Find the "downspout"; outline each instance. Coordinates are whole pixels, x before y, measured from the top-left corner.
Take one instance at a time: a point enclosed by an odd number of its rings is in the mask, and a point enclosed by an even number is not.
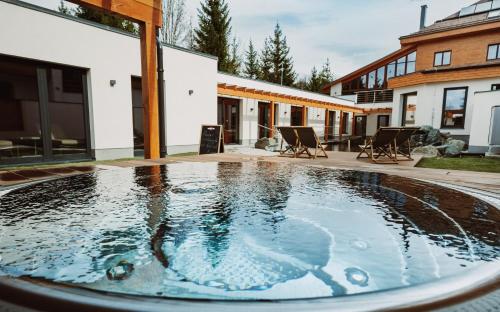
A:
[[[165,87],[164,74],[163,51],[163,46],[161,38],[161,34],[160,29],[157,29],[157,45],[158,81],[158,93],[159,119],[160,156],[161,158],[165,158],[167,155],[166,128],[166,120],[165,97]]]

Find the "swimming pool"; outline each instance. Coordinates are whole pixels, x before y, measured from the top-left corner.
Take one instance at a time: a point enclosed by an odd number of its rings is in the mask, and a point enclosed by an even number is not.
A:
[[[339,298],[424,285],[463,274],[487,264],[499,264],[499,210],[491,203],[458,191],[428,183],[385,174],[298,166],[268,162],[244,163],[182,163],[163,166],[118,169],[48,181],[12,190],[0,197],[0,274],[13,277],[26,277],[99,291],[162,298],[223,300],[235,301]]]

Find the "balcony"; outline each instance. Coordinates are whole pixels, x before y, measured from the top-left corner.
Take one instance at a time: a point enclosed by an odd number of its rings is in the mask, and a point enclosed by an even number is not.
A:
[[[385,90],[381,90],[361,91],[356,93],[356,103],[359,104],[386,103],[389,102],[393,102],[393,95],[394,91],[391,89],[387,89]]]

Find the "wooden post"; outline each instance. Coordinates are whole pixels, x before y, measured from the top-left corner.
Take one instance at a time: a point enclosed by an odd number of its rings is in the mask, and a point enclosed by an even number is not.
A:
[[[339,131],[339,149],[340,151],[340,146],[342,143],[344,127],[344,115],[343,111],[338,112],[340,113]]]
[[[269,105],[270,105],[270,127],[268,127],[272,129],[269,133],[269,138],[273,138],[274,136],[274,130],[275,124],[274,126],[275,112],[275,105],[274,101],[271,101]]]
[[[303,106],[302,122],[302,126],[307,126],[308,114],[308,110],[307,106]]]
[[[142,97],[144,108],[144,154],[145,159],[156,159],[160,158],[159,125],[158,93],[157,74],[156,27],[156,26],[148,22],[140,23],[141,45],[141,57],[142,79]]]
[[[354,111],[352,114],[353,117],[352,118],[351,132],[351,136],[353,136],[357,133],[355,133],[356,125],[356,117]]]
[[[325,109],[325,122],[324,139],[326,141],[328,141],[329,133],[329,110],[327,109]]]

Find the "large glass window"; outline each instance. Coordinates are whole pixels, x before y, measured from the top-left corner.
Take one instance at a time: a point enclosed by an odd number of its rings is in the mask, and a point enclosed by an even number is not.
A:
[[[442,118],[442,128],[464,128],[465,123],[466,105],[467,101],[468,87],[463,87],[461,88],[450,88],[444,90],[444,100]]]
[[[86,109],[84,84],[85,70],[24,60],[0,55],[0,163],[14,163],[63,159],[89,159],[88,127]]]
[[[360,89],[364,89],[367,88],[367,79],[366,75],[364,75],[360,77],[360,86],[359,84]]]
[[[41,157],[43,154],[43,145],[41,133],[41,125],[40,106],[37,79],[37,69],[33,64],[22,62],[12,62],[12,59],[8,59],[0,56],[0,160],[16,158],[30,158]]]
[[[50,119],[50,135],[52,143],[52,153],[55,155],[74,154],[85,153],[87,148],[85,118],[85,113],[83,89],[83,74],[81,70],[68,68],[60,69],[56,69],[52,68],[47,71],[48,81],[48,104]]]
[[[435,53],[434,64],[434,66],[438,67],[439,66],[447,66],[451,64],[451,51],[446,51],[442,52],[439,52]]]
[[[377,83],[376,84],[377,88],[384,88],[385,82],[385,67],[382,67],[377,70],[377,80],[376,78]]]
[[[489,45],[488,50],[487,60],[493,60],[500,59],[500,44],[495,44],[493,45]]]
[[[414,73],[416,69],[416,51],[407,56],[407,63],[406,74]]]
[[[395,77],[396,69],[396,62],[391,62],[391,63],[387,65],[387,79],[389,79]]]
[[[368,74],[368,89],[372,89],[375,87],[376,79],[375,81],[376,75],[376,71],[373,71]]]
[[[406,65],[406,56],[397,60],[396,75],[396,76],[400,76],[405,75]]]
[[[132,93],[133,124],[134,148],[134,152],[136,156],[140,156],[144,155],[144,108],[142,98],[142,79],[139,77],[132,77],[131,81]],[[218,116],[223,116],[220,110]],[[223,124],[220,120],[218,124]]]

